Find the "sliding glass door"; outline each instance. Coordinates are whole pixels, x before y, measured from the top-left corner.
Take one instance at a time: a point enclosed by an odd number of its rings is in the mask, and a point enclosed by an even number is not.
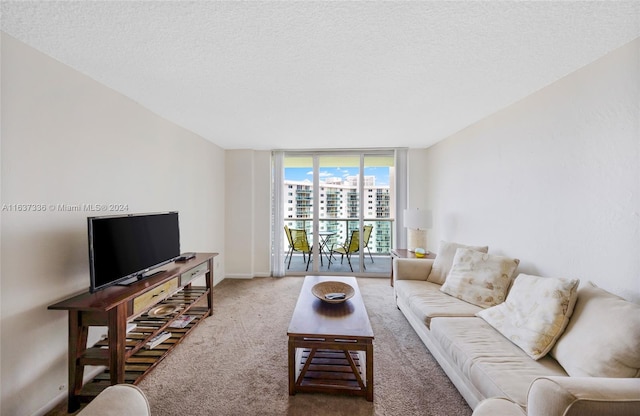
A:
[[[319,197],[319,206],[317,215],[319,230],[319,240],[318,245],[323,256],[320,266],[326,261],[327,265],[326,271],[345,273],[357,273],[362,270],[359,255],[360,203],[361,199],[359,186],[360,172],[360,155],[324,155],[318,157]]]
[[[393,151],[382,151],[360,152],[350,151],[346,152],[315,152],[311,153],[285,152],[282,163],[283,167],[282,183],[273,185],[281,186],[282,220],[274,217],[274,229],[277,234],[282,229],[283,245],[276,244],[284,249],[284,259],[273,256],[278,261],[282,261],[284,274],[302,275],[311,273],[372,275],[389,276],[391,264],[389,255],[393,243],[395,210],[393,201],[395,172]]]

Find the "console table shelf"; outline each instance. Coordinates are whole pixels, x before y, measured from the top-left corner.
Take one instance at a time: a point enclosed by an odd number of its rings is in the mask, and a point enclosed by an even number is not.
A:
[[[89,401],[107,387],[114,384],[123,383],[137,384],[195,328],[212,313],[213,297],[213,260],[217,253],[200,253],[187,262],[168,264],[163,271],[149,278],[136,282],[129,286],[112,286],[95,293],[87,292],[50,306],[51,310],[67,310],[69,314],[69,378],[68,411],[73,412],[79,408],[81,401]],[[88,329],[92,326],[108,326],[108,337],[87,348]],[[88,365],[104,366],[105,370],[83,385],[84,368]],[[164,331],[170,332],[172,336],[150,350],[144,347],[148,341]],[[171,327],[172,322],[185,315],[193,316],[192,320],[183,328]],[[192,286],[192,280],[205,276],[206,286]],[[167,313],[151,313],[157,308],[166,308]],[[127,326],[136,325],[127,333]]]

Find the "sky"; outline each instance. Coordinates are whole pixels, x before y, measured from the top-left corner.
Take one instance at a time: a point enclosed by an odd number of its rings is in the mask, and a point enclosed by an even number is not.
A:
[[[353,168],[327,167],[325,168],[321,167],[319,173],[321,181],[331,177],[345,178],[348,176],[356,176],[359,172],[359,168]],[[365,167],[364,174],[366,176],[376,176],[376,186],[389,186],[389,167]],[[302,181],[307,180],[312,183],[313,177],[313,173],[311,168],[285,168],[285,180]]]

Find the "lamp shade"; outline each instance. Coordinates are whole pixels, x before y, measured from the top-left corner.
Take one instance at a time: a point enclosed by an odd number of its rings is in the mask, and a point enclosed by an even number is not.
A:
[[[426,229],[431,228],[432,224],[432,215],[430,210],[410,209],[405,209],[403,219],[405,227],[409,229]]]
[[[432,216],[430,210],[410,209],[405,209],[403,215],[404,226],[408,229],[407,236],[407,247],[410,252],[414,252],[416,248],[425,248],[427,242],[426,229],[431,228],[432,224]]]

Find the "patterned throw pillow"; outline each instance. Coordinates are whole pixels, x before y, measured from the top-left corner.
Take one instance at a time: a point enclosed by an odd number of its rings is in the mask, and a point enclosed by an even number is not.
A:
[[[432,283],[443,284],[452,266],[455,255],[458,248],[467,248],[486,253],[488,252],[488,246],[469,246],[453,242],[442,241],[440,241],[436,257],[432,266],[432,268],[427,280]]]
[[[481,311],[475,314],[483,319],[508,339],[519,347],[533,359],[537,360],[545,356],[551,349],[565,329],[572,314],[577,297],[578,279],[568,279],[543,277],[520,274],[516,279],[505,302],[494,307]]]
[[[572,316],[565,330],[555,344],[550,353],[571,377],[604,377],[617,378],[640,377],[640,305],[624,299],[589,282],[579,289],[578,296]]]
[[[456,252],[451,269],[442,287],[441,291],[457,298],[484,308],[496,305],[504,301],[511,283],[511,279],[517,268],[520,260],[480,252],[466,248],[458,248]]]

